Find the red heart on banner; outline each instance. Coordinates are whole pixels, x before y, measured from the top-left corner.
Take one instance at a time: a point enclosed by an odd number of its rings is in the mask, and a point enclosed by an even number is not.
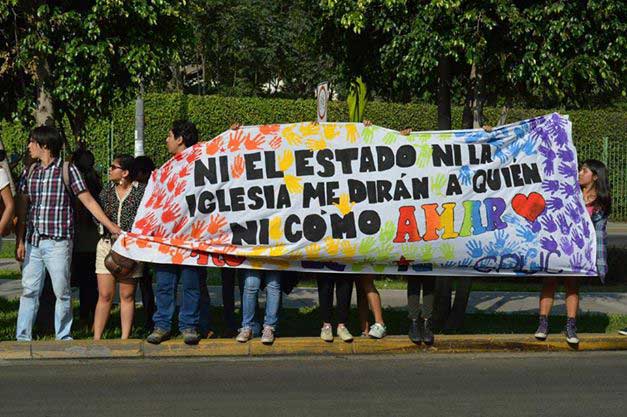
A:
[[[531,222],[534,222],[537,218],[544,210],[546,205],[545,200],[541,194],[533,192],[526,196],[523,194],[516,194],[512,200],[511,204],[514,211],[519,215],[525,218]]]

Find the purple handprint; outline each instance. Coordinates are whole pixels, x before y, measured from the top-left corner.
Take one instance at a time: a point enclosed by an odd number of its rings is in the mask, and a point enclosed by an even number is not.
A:
[[[565,235],[569,234],[571,229],[572,224],[567,220],[563,213],[560,213],[557,218],[559,227],[562,234]]]
[[[575,177],[576,179],[578,174],[577,167],[572,164],[571,164],[563,162],[559,165],[558,171],[561,175],[575,179]]]
[[[580,253],[576,253],[570,257],[570,265],[572,269],[573,272],[580,272],[584,270],[585,269],[584,265],[584,261]]]
[[[538,149],[541,154],[547,159],[552,161],[556,159],[556,155],[554,151],[550,148],[550,146],[541,145]]]
[[[556,231],[557,231],[557,225],[552,215],[551,214],[547,214],[543,216],[541,220],[542,224],[547,232],[552,233]]]
[[[561,247],[565,254],[569,256],[573,254],[574,248],[573,243],[565,236],[561,238],[561,243],[560,247]]]
[[[547,176],[552,176],[554,173],[555,169],[554,165],[554,161],[550,159],[545,159],[543,163],[543,171],[546,177]]]
[[[574,161],[575,157],[574,152],[570,149],[566,148],[568,149],[562,149],[558,151],[558,153],[561,159],[568,162]]]
[[[583,232],[586,239],[590,238],[590,229],[588,221],[583,220]]]
[[[551,210],[560,210],[563,206],[563,202],[561,198],[557,197],[553,197],[547,201],[546,206]]]
[[[566,197],[569,197],[575,195],[578,185],[571,185],[566,183],[561,184],[562,191],[561,189],[562,194]]]
[[[542,183],[542,189],[546,192],[554,193],[558,191],[560,187],[560,185],[559,181],[555,180],[547,180]]]
[[[542,238],[540,242],[543,249],[544,249],[550,253],[557,252],[558,244],[553,237],[549,238],[546,237]]]
[[[573,232],[573,239],[577,246],[581,249],[583,248],[585,244],[585,241],[576,229]]]
[[[576,208],[576,207],[570,203],[566,206],[567,212],[572,219],[574,223],[579,223],[581,219],[579,212]]]
[[[590,244],[589,243],[586,247],[585,251],[584,253],[587,260],[591,262],[592,260],[592,252],[593,246]]]
[[[540,231],[542,227],[540,222],[536,220],[537,221],[531,222],[531,230],[535,233],[541,232]]]

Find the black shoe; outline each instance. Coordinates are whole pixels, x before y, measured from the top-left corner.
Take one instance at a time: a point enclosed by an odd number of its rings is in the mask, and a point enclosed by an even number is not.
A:
[[[417,319],[411,319],[408,334],[409,339],[414,343],[419,344],[422,342],[422,327]]]
[[[431,319],[424,319],[423,324],[423,330],[422,339],[424,343],[428,345],[432,345],[434,342],[434,336],[432,328],[432,323]]]
[[[155,328],[152,333],[148,336],[146,340],[148,343],[155,344],[159,344],[164,341],[169,340],[172,334],[168,331],[163,330],[158,328]]]
[[[185,344],[190,345],[196,345],[198,344],[200,340],[200,336],[198,332],[194,329],[185,329],[181,331],[181,332]]]

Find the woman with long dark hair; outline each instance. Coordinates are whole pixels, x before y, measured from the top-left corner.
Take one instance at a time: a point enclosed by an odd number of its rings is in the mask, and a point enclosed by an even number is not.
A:
[[[607,272],[607,220],[611,212],[612,201],[607,168],[600,160],[588,159],[581,164],[579,172],[579,183],[581,187],[586,208],[594,226],[596,234],[596,264],[599,277],[603,283]],[[564,281],[566,292],[567,323],[565,329],[567,343],[578,344],[579,340],[576,331],[576,316],[579,304],[579,282],[578,277],[565,277]],[[554,297],[558,282],[556,277],[544,278],[539,305],[539,325],[534,337],[540,340],[545,340],[548,335],[548,317],[554,301]]]

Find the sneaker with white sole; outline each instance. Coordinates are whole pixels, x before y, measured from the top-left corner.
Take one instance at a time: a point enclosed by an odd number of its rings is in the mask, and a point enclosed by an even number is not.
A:
[[[330,324],[325,324],[321,329],[320,337],[323,341],[328,342],[332,342],[333,340],[333,335],[332,328]]]
[[[618,333],[622,335],[627,336],[627,327],[625,328],[624,328],[618,331]]]
[[[574,318],[568,318],[564,332],[565,332],[567,343],[572,344],[577,344],[579,343],[579,339],[576,333],[576,322]]]
[[[346,327],[342,325],[340,327],[340,324],[337,328],[337,335],[345,342],[349,342],[353,340],[353,336],[352,335]]]
[[[368,336],[372,338],[379,339],[384,338],[387,334],[385,325],[384,325],[380,323],[375,323],[370,327],[370,331],[368,332]]]
[[[548,317],[544,315],[540,315],[542,316],[539,316],[539,324],[534,336],[537,339],[543,341],[548,337]]]
[[[236,340],[241,343],[245,343],[251,339],[253,337],[251,328],[241,328],[238,335],[237,334]]]
[[[261,342],[264,344],[271,344],[274,342],[275,338],[275,330],[273,326],[265,325],[264,325],[261,337]]]

